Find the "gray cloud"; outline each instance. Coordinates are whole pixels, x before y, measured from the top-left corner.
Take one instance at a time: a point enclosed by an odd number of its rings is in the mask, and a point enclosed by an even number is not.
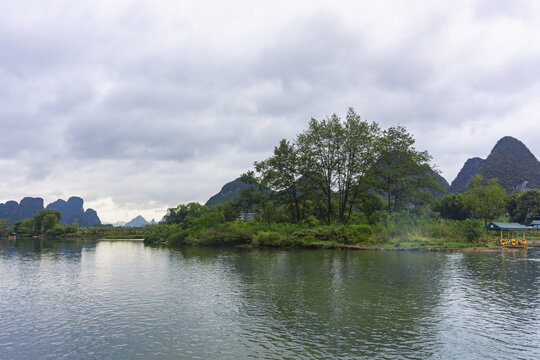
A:
[[[0,120],[4,135],[0,147],[0,171],[6,175],[0,190],[0,200],[42,195],[47,202],[72,195],[82,195],[106,220],[115,221],[141,214],[150,218],[181,202],[206,200],[228,182],[268,155],[281,138],[294,139],[311,117],[322,118],[335,112],[342,116],[351,105],[366,119],[386,126],[405,124],[417,139],[417,148],[429,150],[450,182],[468,156],[485,156],[500,136],[511,135],[520,138],[538,155],[540,147],[536,143],[538,103],[540,45],[535,41],[540,33],[536,20],[540,10],[530,1],[508,7],[506,2],[469,1],[459,5],[445,2],[395,4],[391,2],[343,2],[329,7],[313,2],[296,1],[256,6],[239,1],[209,5],[196,2],[124,2],[114,5],[98,1],[86,4],[60,1],[54,7],[30,0],[6,6],[0,17]]]

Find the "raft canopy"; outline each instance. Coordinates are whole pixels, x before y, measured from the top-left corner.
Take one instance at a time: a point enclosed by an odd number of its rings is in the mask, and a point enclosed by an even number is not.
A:
[[[504,230],[508,231],[525,230],[529,230],[529,227],[518,223],[493,222],[488,224],[485,228],[488,230]]]

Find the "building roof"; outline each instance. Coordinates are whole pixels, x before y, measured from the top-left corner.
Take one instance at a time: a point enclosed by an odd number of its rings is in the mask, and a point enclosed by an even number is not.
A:
[[[530,225],[531,226],[540,226],[540,220],[533,220]]]
[[[518,223],[514,223],[496,222],[491,222],[493,223],[489,223],[486,227],[487,230],[528,230],[529,228],[528,226],[522,225]]]

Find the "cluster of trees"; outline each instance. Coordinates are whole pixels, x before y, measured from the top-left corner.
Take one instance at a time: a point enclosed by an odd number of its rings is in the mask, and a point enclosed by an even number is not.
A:
[[[363,242],[404,242],[422,239],[446,241],[471,241],[479,238],[488,222],[508,216],[511,221],[527,222],[540,212],[540,189],[508,196],[496,179],[485,180],[479,175],[472,180],[466,193],[444,195],[435,170],[430,165],[431,157],[427,152],[415,150],[413,137],[404,127],[398,126],[382,130],[378,124],[365,122],[351,107],[344,120],[335,115],[323,120],[312,119],[307,129],[292,140],[282,139],[268,159],[254,163],[254,170],[242,175],[242,181],[252,185],[240,191],[240,195],[236,200],[208,207],[196,203],[182,204],[168,210],[164,224],[150,226],[144,239],[150,243],[183,244],[250,244],[258,246],[326,246],[333,242],[344,244]],[[248,223],[234,222],[241,213],[255,213],[258,221]]]
[[[307,129],[292,142],[284,139],[275,148],[272,156],[262,162],[255,162],[255,170],[243,175],[243,180],[257,185],[258,187],[244,190],[240,202],[244,212],[253,209],[268,222],[277,220],[279,213],[286,214],[287,222],[298,223],[312,217],[327,223],[337,222],[346,224],[359,213],[369,216],[376,210],[385,209],[388,213],[407,211],[419,214],[425,211],[431,197],[430,191],[441,191],[430,165],[431,156],[425,151],[417,151],[414,147],[414,139],[403,126],[391,127],[383,131],[377,123],[363,121],[351,107],[343,121],[335,114],[324,120],[311,119]]]
[[[526,191],[521,193],[513,193],[508,195],[500,185],[497,179],[491,179],[486,181],[481,175],[476,175],[471,181],[469,188],[466,192],[458,194],[446,194],[441,199],[437,200],[434,206],[434,211],[440,214],[441,217],[446,219],[463,220],[471,218],[476,219],[482,219],[485,225],[490,222],[496,219],[507,217],[509,221],[524,224],[530,224],[534,217],[540,215],[540,190],[535,189]]]
[[[505,208],[510,220],[524,224],[530,224],[535,217],[540,216],[540,190],[535,189],[520,193],[512,193],[506,200]]]
[[[35,217],[18,221],[13,225],[12,230],[19,235],[26,236],[36,236],[40,235],[57,236],[68,233],[76,233],[79,227],[77,223],[76,223],[71,226],[66,226],[59,224],[61,213],[55,210],[40,210],[33,216]]]
[[[471,218],[483,220],[485,225],[489,222],[504,215],[506,200],[506,193],[499,184],[497,179],[491,179],[487,181],[480,175],[476,175],[471,181],[470,185],[465,193],[455,194],[446,194],[434,204],[434,211],[438,212],[442,218],[457,220],[463,220]]]

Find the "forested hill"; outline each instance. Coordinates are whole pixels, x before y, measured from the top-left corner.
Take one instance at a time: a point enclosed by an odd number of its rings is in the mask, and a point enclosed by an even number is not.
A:
[[[213,196],[206,202],[205,206],[211,206],[233,200],[237,199],[240,195],[241,190],[249,188],[251,185],[244,182],[239,178],[238,178],[226,184],[222,187],[221,191]]]
[[[474,158],[468,159],[454,181],[451,183],[450,192],[455,193],[465,192],[471,180],[476,174],[480,174],[486,179],[497,178],[500,184],[507,192],[511,192],[515,191],[519,192],[531,189],[540,188],[540,163],[525,145],[517,139],[509,136],[500,139],[494,147],[489,155],[485,160],[478,158]]]

